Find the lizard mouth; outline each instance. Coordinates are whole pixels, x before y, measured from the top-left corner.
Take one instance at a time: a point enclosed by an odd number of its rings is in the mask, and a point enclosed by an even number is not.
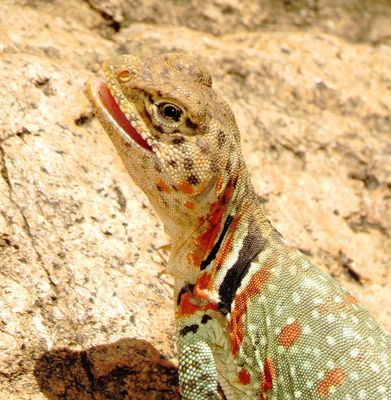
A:
[[[102,104],[112,117],[129,137],[130,137],[139,145],[148,151],[152,151],[152,148],[147,142],[137,131],[132,125],[129,121],[125,115],[121,110],[113,95],[112,95],[108,86],[105,82],[101,81],[98,86],[98,93]]]

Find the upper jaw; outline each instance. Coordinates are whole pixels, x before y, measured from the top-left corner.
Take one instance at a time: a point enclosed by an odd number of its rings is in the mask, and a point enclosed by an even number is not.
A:
[[[106,81],[98,78],[90,78],[86,85],[86,94],[90,101],[93,107],[95,112],[103,125],[111,129],[106,129],[107,133],[111,133],[113,129],[120,134],[124,141],[133,146],[137,144],[138,148],[149,153],[153,152],[154,141],[137,110],[136,106],[131,102],[127,100],[122,91],[112,72],[104,68]]]

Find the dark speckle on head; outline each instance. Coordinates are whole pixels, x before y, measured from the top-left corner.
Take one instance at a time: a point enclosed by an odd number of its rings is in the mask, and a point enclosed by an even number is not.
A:
[[[197,185],[199,183],[198,179],[195,175],[191,175],[187,178],[187,182],[193,185]]]
[[[193,167],[193,160],[189,158],[185,158],[184,161],[184,168],[187,170],[191,170]]]
[[[164,132],[164,130],[158,125],[154,124],[153,126],[156,131],[158,131],[158,132],[163,134]]]
[[[176,160],[172,159],[171,158],[168,162],[168,164],[172,167],[176,167],[177,165],[177,164]]]
[[[172,141],[173,144],[178,145],[183,144],[185,140],[183,137],[178,137],[180,138],[174,138]]]
[[[221,129],[218,133],[218,145],[221,147],[224,143],[226,138],[224,133]]]
[[[218,165],[216,160],[211,160],[210,163],[210,167],[213,172],[218,172]]]
[[[162,170],[159,164],[155,163],[154,167],[156,171],[158,171],[160,174],[162,171]]]
[[[186,118],[185,123],[187,127],[194,130],[197,129],[198,125],[196,123],[192,122],[190,118]]]

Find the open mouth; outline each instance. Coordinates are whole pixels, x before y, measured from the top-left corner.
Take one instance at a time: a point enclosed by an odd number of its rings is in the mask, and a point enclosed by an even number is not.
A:
[[[99,83],[98,92],[103,105],[110,114],[125,132],[129,136],[139,145],[148,151],[152,151],[151,146],[147,142],[136,130],[131,124],[124,114],[121,110],[115,99],[112,95],[107,84],[103,81]]]

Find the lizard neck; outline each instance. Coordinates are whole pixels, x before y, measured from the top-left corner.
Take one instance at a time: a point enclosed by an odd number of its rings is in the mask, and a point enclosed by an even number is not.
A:
[[[257,236],[257,240],[261,238],[275,238],[275,231],[265,216],[263,208],[258,199],[249,178],[248,174],[244,172],[235,178],[229,178],[224,189],[215,201],[203,213],[197,217],[198,225],[189,226],[189,230],[184,230],[173,239],[171,255],[168,265],[168,272],[174,275],[177,282],[176,286],[180,288],[184,284],[195,284],[202,274],[207,273],[214,269],[224,269],[228,257],[232,252],[237,244],[243,243],[250,230],[252,236]]]

